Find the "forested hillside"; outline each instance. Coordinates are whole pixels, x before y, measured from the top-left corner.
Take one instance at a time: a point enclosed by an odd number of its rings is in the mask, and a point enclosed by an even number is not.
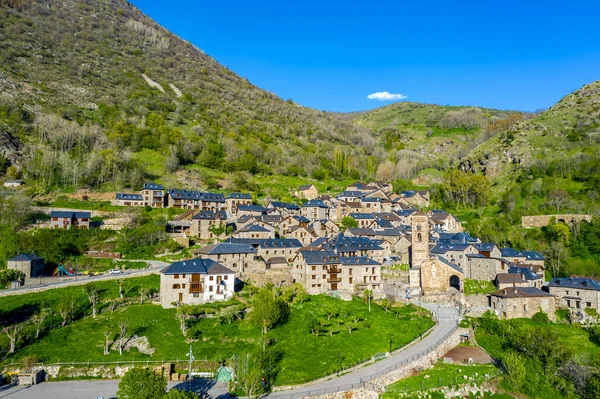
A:
[[[202,179],[203,167],[229,172],[240,171],[255,173],[359,178],[375,171],[383,155],[370,131],[335,115],[303,107],[260,89],[236,75],[197,48],[166,31],[124,0],[50,1],[5,1],[0,2],[0,26],[3,33],[0,43],[0,150],[2,157],[0,172],[9,170],[9,177],[22,177],[47,189],[55,186],[120,188],[138,185],[144,178],[172,176],[174,185],[178,183],[175,172],[189,168]],[[6,158],[16,167],[10,169]]]

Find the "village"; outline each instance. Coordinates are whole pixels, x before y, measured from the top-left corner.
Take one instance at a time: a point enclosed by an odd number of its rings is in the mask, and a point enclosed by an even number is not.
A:
[[[600,281],[590,277],[553,278],[546,283],[544,255],[534,251],[518,251],[483,242],[465,232],[459,219],[443,210],[420,211],[430,206],[429,191],[407,191],[394,194],[391,185],[381,182],[356,182],[335,196],[321,195],[313,184],[300,186],[294,193],[300,204],[270,200],[259,206],[248,193],[225,194],[169,189],[155,183],[145,183],[140,193],[117,193],[112,204],[125,207],[176,208],[186,210],[165,225],[168,235],[186,248],[192,241],[201,245],[191,251],[193,258],[175,262],[160,270],[160,302],[164,308],[231,299],[240,282],[261,286],[270,283],[280,288],[300,283],[309,295],[325,293],[348,299],[367,291],[375,298],[391,297],[454,305],[464,315],[480,315],[491,309],[501,319],[528,318],[541,311],[554,321],[556,308],[566,308],[580,318],[585,318],[585,308],[600,310]],[[90,229],[91,212],[50,211],[50,229]],[[43,259],[33,254],[22,254],[9,260],[7,267],[22,271],[27,278],[39,277],[43,271]],[[497,290],[483,295],[465,295],[465,281],[493,283]]]

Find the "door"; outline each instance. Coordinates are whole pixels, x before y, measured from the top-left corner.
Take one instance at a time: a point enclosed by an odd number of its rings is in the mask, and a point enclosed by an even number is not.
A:
[[[178,299],[180,303],[183,302],[183,293],[180,292],[178,295],[179,297],[179,299]]]
[[[338,284],[336,283],[332,283],[331,286],[331,291],[337,291],[338,287]]]

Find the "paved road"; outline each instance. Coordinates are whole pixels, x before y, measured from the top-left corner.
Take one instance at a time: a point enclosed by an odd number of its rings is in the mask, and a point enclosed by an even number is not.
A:
[[[333,392],[335,388],[348,385],[348,389],[353,385],[359,385],[362,379],[366,379],[371,375],[410,358],[417,354],[434,346],[457,325],[458,317],[458,313],[455,308],[434,304],[421,303],[421,306],[433,312],[437,315],[439,322],[427,336],[408,347],[395,353],[390,357],[343,375],[299,389],[278,392],[274,392],[266,397],[272,398],[281,397],[297,397],[308,396],[309,392],[313,395],[322,394],[326,391]]]
[[[143,260],[143,262],[148,262],[150,267],[143,269],[135,269],[127,271],[121,274],[105,274],[97,276],[88,276],[82,275],[66,281],[60,281],[37,285],[24,286],[16,290],[9,289],[0,291],[0,296],[16,295],[28,293],[46,289],[60,288],[68,286],[85,284],[89,282],[134,277],[158,273],[159,270],[169,265],[169,264],[165,262],[152,260],[150,261]]]
[[[12,387],[2,390],[0,387],[0,399],[89,399],[95,399],[99,397],[115,399],[117,394],[119,380],[93,380],[89,381],[51,382],[42,383],[38,385],[26,387],[22,386]],[[203,396],[208,393],[213,399],[229,397],[227,384],[221,383],[216,383],[211,380],[193,380],[191,388],[188,382],[170,382],[168,385],[169,389],[175,387],[181,390],[191,390]]]
[[[266,397],[272,398],[291,398],[292,394],[296,398],[336,391],[339,386],[346,386],[349,390],[352,384],[358,386],[364,379],[391,366],[398,364],[434,346],[457,325],[458,314],[455,308],[434,304],[421,303],[421,306],[435,313],[439,321],[429,334],[419,341],[415,342],[410,346],[400,350],[389,357],[380,361],[332,379],[313,384],[308,387],[293,390],[274,392]],[[115,398],[119,380],[95,380],[93,381],[50,382],[30,387],[13,387],[0,392],[0,398],[16,399],[55,398],[78,399],[103,397],[108,398]],[[212,398],[227,397],[227,387],[223,384],[216,384],[212,381],[204,380],[194,381],[193,391],[203,394],[209,393]],[[187,382],[181,383],[170,383],[169,388],[176,386],[186,391],[189,386]]]

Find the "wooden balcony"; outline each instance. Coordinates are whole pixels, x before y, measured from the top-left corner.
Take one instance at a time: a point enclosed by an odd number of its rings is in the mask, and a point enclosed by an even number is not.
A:
[[[202,293],[204,292],[203,288],[203,284],[199,283],[189,283],[189,292],[192,293]]]
[[[337,283],[341,282],[341,277],[333,276],[332,277],[328,277],[327,280],[328,283]]]

